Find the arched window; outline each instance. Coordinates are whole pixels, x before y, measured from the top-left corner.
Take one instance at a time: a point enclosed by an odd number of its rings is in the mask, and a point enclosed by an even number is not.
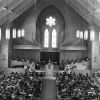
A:
[[[57,33],[55,29],[53,29],[52,34],[52,48],[56,48],[57,46]]]
[[[51,48],[56,48],[57,46],[57,34],[56,29],[53,29],[51,35],[48,29],[46,27],[44,34],[44,47],[46,48],[53,47]],[[50,43],[49,44],[49,42],[50,42]]]
[[[48,48],[49,46],[49,32],[47,28],[45,29],[44,38],[44,47]]]

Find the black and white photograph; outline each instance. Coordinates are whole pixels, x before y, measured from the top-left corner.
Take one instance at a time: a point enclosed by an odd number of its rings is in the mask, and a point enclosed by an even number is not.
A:
[[[100,100],[100,0],[0,0],[0,100]]]

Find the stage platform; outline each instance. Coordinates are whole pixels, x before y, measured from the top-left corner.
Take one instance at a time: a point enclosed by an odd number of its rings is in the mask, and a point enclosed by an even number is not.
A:
[[[12,68],[2,67],[1,66],[0,71],[4,71],[5,75],[8,75],[12,72],[25,73],[25,69],[23,68]],[[71,72],[75,72],[76,74],[81,73],[85,75],[87,73],[91,76],[93,72],[90,70],[75,70]],[[53,70],[54,74],[59,73],[63,73],[65,71],[63,70],[59,70],[58,68],[59,66],[58,65],[54,65],[54,72]],[[43,72],[45,73],[45,65],[41,65],[39,70],[36,70],[36,72],[40,72],[38,73]]]
[[[70,71],[73,73],[75,72],[76,74],[83,73],[81,74],[86,75],[87,72],[90,77],[92,75],[92,71],[87,69],[88,70],[79,70],[75,69],[75,70]],[[58,65],[54,65],[54,70],[53,68],[54,75],[55,77],[56,73],[63,73],[65,71],[63,70],[59,70],[58,68],[59,66]],[[46,71],[45,66],[41,66],[40,70],[36,70],[36,72],[44,72],[45,74],[45,69]]]

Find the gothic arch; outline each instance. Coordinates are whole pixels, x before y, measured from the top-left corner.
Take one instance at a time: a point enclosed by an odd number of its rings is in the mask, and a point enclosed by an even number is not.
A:
[[[64,39],[62,38],[64,38],[64,34],[65,24],[64,18],[62,14],[59,10],[59,8],[58,10],[55,6],[51,5],[47,7],[42,10],[38,17],[36,24],[36,34],[37,32],[36,36],[36,40],[43,46],[43,33],[45,28],[47,27],[45,23],[46,23],[46,18],[50,16],[51,16],[55,17],[57,21],[56,20],[56,25],[55,26],[57,30],[58,36],[58,41],[59,43],[58,44],[62,43]]]

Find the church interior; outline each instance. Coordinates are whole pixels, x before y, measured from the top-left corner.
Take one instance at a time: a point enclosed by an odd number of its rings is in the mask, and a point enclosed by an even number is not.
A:
[[[0,0],[0,100],[100,100],[100,0]]]

